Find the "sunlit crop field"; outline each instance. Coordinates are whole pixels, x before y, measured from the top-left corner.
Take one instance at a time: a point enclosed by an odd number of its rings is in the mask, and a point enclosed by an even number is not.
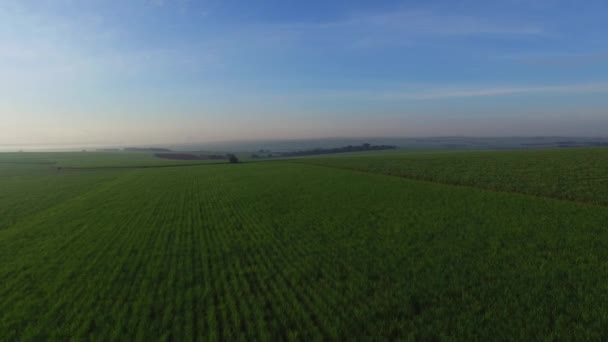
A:
[[[561,149],[517,151],[415,151],[391,151],[391,153],[363,153],[301,159],[302,162],[361,171],[370,172],[441,183],[470,186],[500,191],[525,193],[530,195],[545,196],[597,204],[608,205],[608,148],[578,148],[574,149]]]
[[[608,337],[608,265],[608,207],[522,194],[440,184],[340,168],[353,157],[321,158],[328,166],[303,164],[304,159],[252,163],[151,168],[60,170],[48,165],[6,163],[0,171],[0,335],[4,339],[199,340],[409,338],[414,339],[452,338],[486,340],[507,337],[517,340],[558,339],[602,339]],[[583,150],[553,151],[562,163],[579,164],[575,151],[588,152],[598,175],[604,164],[604,154]],[[512,167],[515,182],[525,166],[526,154],[518,158],[512,157],[486,173],[507,174],[504,168]],[[388,157],[367,155],[360,163],[386,165]],[[440,162],[446,167],[468,155],[460,153]],[[454,179],[463,166],[453,166],[450,176]],[[119,165],[121,160],[107,160],[104,165]]]

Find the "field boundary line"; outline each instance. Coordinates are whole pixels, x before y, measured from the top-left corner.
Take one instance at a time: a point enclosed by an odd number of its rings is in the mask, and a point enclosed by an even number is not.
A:
[[[33,224],[40,222],[41,217],[49,213],[58,212],[69,209],[74,204],[86,200],[95,195],[114,187],[118,183],[123,182],[126,176],[134,177],[132,173],[119,174],[116,178],[106,180],[87,190],[43,209],[35,212],[20,220],[0,230],[0,239],[10,234],[24,232],[30,228],[34,228]],[[23,226],[27,228],[26,230],[21,229],[15,230],[15,228]]]
[[[293,160],[288,163],[314,166],[319,167],[349,171],[366,174],[376,175],[394,178],[400,178],[416,182],[433,184],[458,188],[466,188],[475,189],[488,192],[519,195],[541,199],[547,199],[593,207],[604,208],[608,208],[608,205],[596,203],[550,196],[546,195],[540,195],[523,192],[502,190],[463,184],[457,184],[453,183],[429,180],[415,178],[406,176],[382,173],[359,169],[355,168],[338,166],[332,165],[303,162],[293,161]]]
[[[184,167],[200,166],[223,165],[229,165],[228,161],[223,163],[204,163],[186,164],[164,165],[144,165],[122,166],[91,166],[89,167],[85,166],[81,167],[75,166],[59,166],[55,168],[60,171],[83,170],[92,170],[115,169],[148,169],[161,168]]]

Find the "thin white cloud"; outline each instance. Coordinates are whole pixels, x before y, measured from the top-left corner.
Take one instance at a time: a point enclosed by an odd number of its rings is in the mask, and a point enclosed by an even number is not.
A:
[[[550,85],[523,85],[497,86],[493,85],[483,86],[454,86],[426,85],[411,85],[397,89],[351,90],[346,89],[330,90],[325,90],[317,92],[310,92],[306,94],[300,94],[299,97],[309,99],[313,98],[324,99],[337,99],[359,101],[405,101],[428,100],[437,100],[459,98],[469,98],[526,94],[530,95],[537,94],[563,94],[608,93],[608,82],[602,82],[598,83],[585,83]]]
[[[395,100],[399,99],[424,100],[472,97],[497,96],[518,94],[553,93],[565,94],[598,93],[603,93],[608,92],[608,83],[590,83],[586,84],[554,85],[518,86],[481,87],[471,88],[464,87],[460,88],[448,88],[407,92],[392,92],[381,94],[380,98]]]
[[[138,73],[180,72],[189,73],[201,71],[219,62],[218,52],[210,48],[190,44],[186,46],[144,46],[134,49],[125,44],[126,39],[121,28],[107,24],[102,14],[83,14],[73,16],[37,11],[36,6],[29,6],[25,3],[9,2],[0,5],[0,71],[5,81],[0,87],[4,91],[19,85],[39,87],[65,82],[79,83],[103,79],[120,78]],[[184,0],[174,2],[180,6],[189,3]],[[174,0],[164,0],[156,4],[168,4]]]
[[[284,37],[306,40],[315,39],[332,40],[340,44],[350,45],[356,47],[374,47],[392,45],[409,45],[419,41],[427,43],[430,37],[471,37],[482,36],[505,37],[550,37],[551,35],[544,27],[529,23],[498,20],[466,15],[448,14],[425,10],[396,10],[388,12],[365,13],[353,14],[344,18],[332,21],[305,23],[285,23],[277,25],[262,25],[258,28],[262,34],[273,36],[280,34]],[[248,34],[253,34],[249,29]]]
[[[603,52],[588,53],[558,54],[532,55],[506,56],[501,58],[523,64],[537,66],[555,66],[559,67],[568,66],[583,66],[608,63],[608,52],[603,51]]]
[[[471,16],[441,14],[429,11],[414,10],[414,11],[407,10],[405,11],[396,11],[369,15],[355,16],[345,23],[349,25],[388,28],[404,33],[456,35],[499,34],[524,35],[540,35],[544,34],[544,30],[537,26],[525,24],[507,23],[502,23],[482,18]]]
[[[150,6],[158,8],[177,8],[179,12],[184,12],[188,10],[191,0],[146,0],[146,3]]]

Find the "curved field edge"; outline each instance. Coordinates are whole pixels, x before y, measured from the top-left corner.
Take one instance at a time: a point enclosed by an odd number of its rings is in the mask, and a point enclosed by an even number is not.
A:
[[[62,205],[67,201],[88,192],[94,191],[98,187],[118,177],[119,173],[115,171],[106,171],[92,170],[84,172],[62,172],[39,165],[20,165],[16,167],[9,167],[0,165],[0,232],[25,219],[29,219],[34,215],[51,207]]]
[[[22,152],[20,153],[0,153],[0,167],[3,165],[35,165],[46,166],[53,169],[62,168],[84,169],[101,168],[140,168],[160,166],[210,164],[227,161],[207,160],[178,160],[158,158],[153,153],[145,152]]]
[[[348,156],[344,155],[318,158],[303,158],[291,161],[302,163],[390,175],[416,180],[421,180],[439,183],[477,187],[496,191],[513,192],[608,206],[608,148],[577,148],[570,149],[499,151],[474,151],[397,153],[361,154]]]
[[[561,338],[605,339],[608,269],[603,261],[608,257],[608,209],[546,199],[443,186],[378,175],[284,163],[259,163],[250,165],[136,170],[83,197],[18,224],[0,238],[0,334],[10,339],[137,339],[295,339],[371,337],[429,339],[433,338],[492,339],[499,335],[520,339]]]

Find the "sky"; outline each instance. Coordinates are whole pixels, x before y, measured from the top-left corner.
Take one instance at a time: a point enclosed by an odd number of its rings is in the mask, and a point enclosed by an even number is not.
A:
[[[0,0],[0,145],[173,144],[226,140],[385,136],[417,137],[428,136],[608,136],[608,1],[514,0],[490,1],[455,0],[403,1],[314,0],[304,1],[274,0],[243,1],[229,0]]]

